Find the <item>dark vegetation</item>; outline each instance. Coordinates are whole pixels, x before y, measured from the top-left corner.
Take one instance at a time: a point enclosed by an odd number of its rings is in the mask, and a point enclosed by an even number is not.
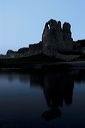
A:
[[[0,68],[27,68],[32,67],[37,64],[41,64],[44,65],[48,63],[54,63],[64,61],[60,59],[56,59],[55,57],[50,57],[46,55],[42,54],[40,54],[38,55],[31,56],[29,57],[15,58],[4,59],[0,59]]]

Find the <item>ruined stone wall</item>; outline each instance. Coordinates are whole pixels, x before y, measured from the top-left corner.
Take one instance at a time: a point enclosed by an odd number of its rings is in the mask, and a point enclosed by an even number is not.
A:
[[[29,55],[34,55],[39,54],[43,52],[42,49],[42,42],[38,42],[40,43],[34,44],[29,45]]]
[[[24,48],[21,48],[15,53],[22,54],[29,52],[29,48],[27,47],[22,47]]]
[[[23,57],[23,54],[20,54],[16,51],[8,50],[6,54],[6,58],[16,58]]]
[[[8,57],[5,55],[0,54],[0,59],[6,59]]]
[[[55,57],[66,61],[70,61],[75,59],[79,57],[81,55],[66,55],[57,53]]]

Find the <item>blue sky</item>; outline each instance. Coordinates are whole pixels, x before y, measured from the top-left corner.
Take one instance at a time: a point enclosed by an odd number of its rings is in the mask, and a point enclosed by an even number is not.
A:
[[[22,47],[28,47],[29,45],[30,44],[37,43],[40,41],[41,41],[43,29],[46,22],[51,19],[55,19],[57,21],[61,21],[62,25],[65,22],[69,22],[71,25],[72,36],[73,40],[85,39],[85,0],[0,0],[0,54],[6,54],[7,50],[10,49],[15,51]]]

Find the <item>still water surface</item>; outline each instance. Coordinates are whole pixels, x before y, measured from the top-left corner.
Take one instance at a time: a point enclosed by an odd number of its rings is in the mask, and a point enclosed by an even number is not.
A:
[[[28,72],[22,71],[0,71],[0,128],[77,128],[85,128],[85,71],[83,70],[76,70],[74,71],[59,71],[53,72],[33,71],[26,71]],[[58,111],[58,113],[56,116],[56,111]]]

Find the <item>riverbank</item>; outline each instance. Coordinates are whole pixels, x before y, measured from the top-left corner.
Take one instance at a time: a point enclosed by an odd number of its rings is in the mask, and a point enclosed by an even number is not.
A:
[[[51,69],[49,70],[54,69],[54,70],[57,69],[72,69],[70,68],[77,69],[77,68],[84,69],[85,67],[85,61],[81,61],[85,59],[80,59],[80,58],[76,60],[72,61],[64,61],[64,60],[53,57],[48,56],[43,54],[41,54],[37,55],[28,57],[14,58],[4,59],[0,59],[0,69]]]

